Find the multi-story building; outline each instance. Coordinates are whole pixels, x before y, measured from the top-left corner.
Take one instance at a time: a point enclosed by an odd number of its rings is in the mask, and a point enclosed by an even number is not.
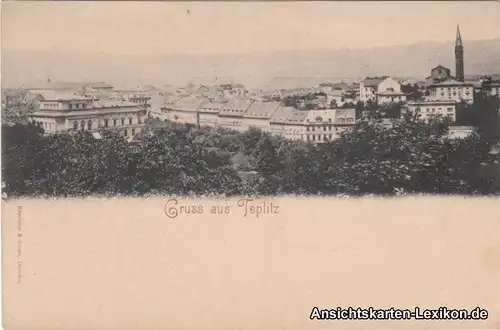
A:
[[[207,99],[202,99],[194,97],[187,97],[179,100],[172,107],[165,107],[160,111],[156,111],[152,113],[155,117],[173,122],[193,124],[203,126],[220,127],[242,132],[254,127],[274,135],[278,135],[291,140],[300,140],[320,143],[327,139],[333,140],[339,137],[341,132],[353,127],[355,123],[355,109],[298,110],[292,107],[281,106],[279,102],[264,102],[252,100],[243,100],[233,99],[226,102],[213,102]]]
[[[288,139],[295,140],[301,140],[306,141],[306,127],[304,123],[308,115],[308,111],[300,110],[294,108],[285,122],[283,128],[283,132],[282,136]]]
[[[443,118],[447,117],[451,119],[452,122],[456,121],[456,105],[455,101],[445,100],[440,100],[438,101],[428,101],[408,102],[402,110],[402,115],[404,115],[407,111],[413,114],[419,114],[421,119],[430,119],[435,117],[439,117]]]
[[[360,84],[360,101],[367,103],[368,101],[375,102],[380,104],[384,104],[396,102],[406,102],[406,94],[401,91],[401,83],[397,80],[391,77],[385,76],[381,76],[383,77],[365,78]]]
[[[133,89],[129,90],[125,89],[126,90],[116,90],[115,93],[116,97],[121,100],[126,101],[140,105],[144,105],[142,106],[148,105],[149,100],[150,102],[151,97],[150,93],[144,90],[138,89]]]
[[[332,141],[338,138],[342,132],[351,127],[355,124],[355,109],[328,109],[326,110],[313,110],[307,111],[307,116],[304,121],[305,131],[305,140],[314,142],[315,143],[320,143],[326,141]]]
[[[435,101],[448,101],[473,103],[474,97],[474,85],[471,83],[467,83],[452,79],[433,84],[430,87],[430,100]]]
[[[193,96],[181,98],[171,106],[165,106],[162,110],[162,116],[157,116],[163,120],[168,120],[172,122],[178,123],[191,124],[195,125],[199,124],[199,118],[198,109],[203,105],[204,100]]]
[[[388,78],[388,76],[384,76],[380,77],[368,77],[362,80],[359,87],[360,97],[360,101],[365,102],[365,103],[369,101],[376,102],[376,94],[378,91],[378,87],[381,82]]]
[[[243,116],[250,106],[254,101],[250,100],[232,99],[225,103],[219,113],[219,121],[218,126],[242,132],[247,130],[248,126],[245,125]]]
[[[141,132],[145,125],[144,122],[147,117],[146,111],[141,107],[129,102],[115,101],[105,100],[101,101],[83,96],[73,95],[63,95],[55,97],[42,99],[39,103],[40,109],[29,116],[29,120],[34,123],[39,125],[44,129],[46,134],[53,134],[65,132],[86,131],[97,133],[102,130],[111,130],[116,131],[121,135],[130,138]]]
[[[285,129],[285,124],[287,120],[295,109],[296,108],[290,107],[280,106],[274,113],[270,119],[270,130],[269,132],[274,135],[284,135],[286,130]]]
[[[198,109],[199,117],[199,125],[204,126],[217,127],[219,122],[219,113],[223,107],[225,103],[217,102],[213,102],[209,100],[204,101]]]
[[[491,76],[484,76],[480,78],[477,90],[485,92],[488,96],[500,96],[500,80],[494,81],[496,80],[492,80]]]
[[[271,130],[270,121],[273,114],[277,111],[280,104],[279,102],[252,102],[248,109],[247,109],[243,115],[244,126],[253,127],[260,129],[265,132],[270,132]]]
[[[382,81],[378,86],[376,96],[376,100],[378,104],[384,104],[398,102],[406,102],[406,94],[401,91],[401,83],[392,77],[388,77]]]

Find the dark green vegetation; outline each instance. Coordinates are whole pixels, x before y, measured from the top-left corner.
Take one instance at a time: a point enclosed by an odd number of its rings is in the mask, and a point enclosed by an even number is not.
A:
[[[447,138],[447,125],[437,123],[426,123],[415,118],[407,117],[390,128],[375,120],[358,123],[353,132],[347,133],[335,141],[319,145],[288,141],[252,129],[244,133],[187,125],[166,124],[151,120],[148,130],[131,142],[109,132],[103,134],[103,139],[95,139],[88,133],[43,136],[38,128],[28,125],[16,124],[12,126],[4,125],[2,129],[2,164],[4,192],[8,197],[43,197],[168,194],[187,195],[265,195],[269,194],[362,195],[368,194],[391,195],[411,193],[472,194],[500,194],[500,169],[496,156],[491,151],[499,140],[498,110],[486,107],[478,120],[478,131],[469,138],[453,140]]]

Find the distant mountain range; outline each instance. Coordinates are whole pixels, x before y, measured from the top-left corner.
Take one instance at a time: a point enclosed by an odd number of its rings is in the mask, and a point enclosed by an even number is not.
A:
[[[417,79],[422,79],[430,74],[430,69],[440,64],[450,68],[454,74],[454,43],[423,43],[407,46],[397,46],[359,50],[348,50],[286,51],[263,53],[211,55],[120,55],[92,53],[82,53],[2,51],[2,85],[6,87],[33,86],[46,83],[48,76],[54,81],[105,81],[117,85],[129,87],[147,84],[160,85],[169,84],[202,83],[209,84],[213,83],[240,82],[250,87],[296,87],[327,81],[358,79],[365,76],[389,75]],[[500,39],[464,41],[466,74],[500,73]]]

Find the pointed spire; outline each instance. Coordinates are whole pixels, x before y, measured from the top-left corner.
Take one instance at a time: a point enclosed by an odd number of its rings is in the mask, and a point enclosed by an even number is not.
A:
[[[462,46],[462,41],[460,31],[459,25],[457,25],[456,43],[455,47],[456,46]]]

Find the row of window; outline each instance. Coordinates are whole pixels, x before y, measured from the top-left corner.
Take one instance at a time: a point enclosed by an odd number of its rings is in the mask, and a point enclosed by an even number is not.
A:
[[[136,132],[135,128],[132,128],[131,132],[131,136],[134,136]],[[128,130],[124,130],[123,132],[123,136],[128,137]]]
[[[470,87],[446,87],[448,88],[444,87],[442,87],[439,89],[446,90],[449,92],[453,90],[456,91],[454,90],[458,91],[463,89],[468,90],[472,90],[472,88]]]
[[[73,125],[73,130],[77,130],[80,128],[81,130],[85,129],[86,126],[88,130],[92,130],[92,120],[88,120],[87,123],[83,120],[79,122],[74,120]],[[127,121],[126,122],[126,118],[121,118],[119,122],[118,119],[113,119],[112,121],[108,119],[104,119],[104,127],[110,127],[111,122],[112,123],[112,127],[119,126],[120,123],[122,125],[120,126],[125,126]],[[128,121],[128,125],[132,125],[133,123],[133,118],[129,116]],[[138,117],[138,124],[141,124],[141,119],[142,118]]]
[[[34,121],[34,124],[39,126],[43,128],[46,131],[51,131],[55,130],[55,123],[50,123],[39,121]]]
[[[321,131],[321,127],[323,128],[323,131],[327,131],[327,127],[328,127],[328,131],[332,131],[332,126],[326,126],[327,125],[323,126],[318,126],[318,131]],[[306,126],[306,131],[316,131],[316,127],[314,126],[308,126],[307,128]],[[339,127],[335,127],[335,131],[339,131]]]
[[[78,103],[74,104],[70,103],[69,105],[69,109],[85,109],[87,108],[87,104],[85,103]]]
[[[112,121],[108,119],[105,119],[104,121],[104,125],[105,127],[109,127],[111,122],[113,127],[118,125],[121,124],[121,126],[125,126],[126,122],[126,118],[121,118],[119,122],[118,119],[113,119]],[[128,125],[132,125],[133,123],[133,119],[134,118],[130,117],[128,119]],[[141,120],[139,116],[138,119],[138,124],[141,124]]]
[[[44,105],[43,103],[43,108],[46,109],[50,109],[52,110],[59,109],[59,104],[55,104],[45,103]]]
[[[354,123],[354,119],[352,118],[340,118],[339,121],[340,123],[345,124],[350,123]],[[331,123],[332,121],[332,120],[330,117],[328,120],[328,123]],[[306,122],[310,122],[310,120],[308,119],[306,119]],[[317,119],[317,120],[321,121],[321,118]]]
[[[456,96],[457,94],[456,92],[450,93],[452,92],[448,92],[448,97],[451,98],[451,95]],[[468,91],[464,93],[467,95],[468,97],[470,94]],[[441,96],[443,96],[446,94],[443,92],[441,92]]]
[[[426,107],[425,112],[433,112],[433,113],[437,111],[440,112],[444,109],[442,108],[427,108]],[[454,110],[453,108],[449,107],[448,109],[447,107],[447,112],[453,112]]]
[[[147,103],[147,99],[132,99],[131,102],[137,104],[145,104]]]
[[[324,135],[322,140],[322,136],[321,134],[315,135],[317,134],[313,134],[311,135],[307,135],[307,141],[321,141],[330,140],[330,142],[333,138],[333,134]]]

